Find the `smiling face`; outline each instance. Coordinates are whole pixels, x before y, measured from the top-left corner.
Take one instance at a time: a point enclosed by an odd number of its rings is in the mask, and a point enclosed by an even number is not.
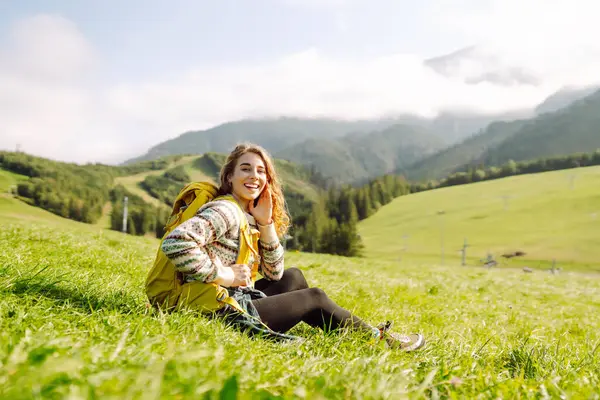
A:
[[[231,191],[235,198],[245,205],[259,197],[265,187],[268,178],[265,163],[259,155],[251,152],[247,152],[240,156],[237,161],[236,165],[230,178],[231,186]]]

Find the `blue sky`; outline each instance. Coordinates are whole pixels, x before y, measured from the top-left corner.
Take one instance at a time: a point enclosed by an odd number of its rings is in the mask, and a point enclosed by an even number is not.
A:
[[[401,0],[369,3],[364,1],[350,2],[325,0],[311,2],[276,0],[165,1],[158,0],[106,1],[25,1],[14,1],[4,6],[0,19],[1,34],[6,34],[13,21],[39,14],[51,14],[60,15],[76,23],[80,30],[104,57],[110,59],[109,72],[117,79],[139,79],[153,75],[169,74],[188,65],[207,64],[217,65],[243,63],[259,63],[315,47],[334,57],[358,59],[371,58],[394,53],[412,53],[430,57],[446,53],[470,44],[466,38],[438,31],[434,24],[427,24],[423,9],[418,2]]]
[[[51,158],[80,162],[95,161],[114,163],[145,152],[149,147],[192,129],[204,129],[233,119],[287,115],[344,118],[374,118],[406,112],[429,116],[451,108],[470,109],[486,113],[532,107],[563,85],[589,83],[600,66],[599,28],[595,17],[600,14],[600,6],[593,0],[327,0],[113,1],[20,0],[0,3],[0,148],[12,150],[18,145],[27,152]],[[469,83],[471,77],[519,68],[539,78],[540,85],[499,85],[493,82]],[[461,56],[448,74],[430,69],[423,60],[477,44],[476,50]]]

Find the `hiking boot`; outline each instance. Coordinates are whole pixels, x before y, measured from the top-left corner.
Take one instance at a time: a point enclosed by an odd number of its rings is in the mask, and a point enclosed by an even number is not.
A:
[[[389,348],[402,350],[407,352],[417,350],[425,345],[425,341],[422,334],[414,334],[404,335],[392,332],[388,332],[393,324],[390,320],[385,323],[383,323],[378,326],[381,340],[385,339],[386,343]]]

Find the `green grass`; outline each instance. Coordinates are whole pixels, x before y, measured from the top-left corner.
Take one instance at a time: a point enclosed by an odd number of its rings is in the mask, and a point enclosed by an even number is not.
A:
[[[378,211],[375,215],[359,223],[359,231],[364,240],[367,256],[387,259],[422,260],[441,262],[443,236],[444,262],[457,264],[460,259],[460,251],[466,237],[469,245],[467,250],[468,264],[476,264],[490,252],[500,259],[502,253],[520,250],[526,253],[526,257],[501,262],[505,266],[549,268],[554,258],[560,268],[600,272],[600,166],[514,177],[498,180],[445,188],[398,198]],[[571,178],[574,174],[575,178],[571,186]],[[443,210],[445,214],[437,214]]]
[[[539,272],[527,275],[514,270],[446,267],[427,262],[400,263],[376,258],[355,259],[295,253],[287,254],[286,265],[301,267],[311,285],[323,287],[332,299],[372,323],[391,319],[399,331],[422,331],[429,341],[424,351],[405,354],[369,344],[357,334],[326,335],[301,323],[291,332],[308,339],[302,343],[281,345],[249,338],[215,321],[187,312],[164,314],[148,309],[142,286],[159,242],[155,239],[130,236],[61,218],[3,196],[0,202],[0,398],[226,398],[237,391],[238,398],[448,398],[594,398],[600,397],[600,281],[598,276],[568,272],[555,275]]]
[[[67,229],[77,223],[74,221],[66,219],[34,206],[29,205],[6,194],[0,194],[0,222],[5,223],[10,223],[14,222],[30,224],[45,223],[59,224],[65,226]],[[80,224],[83,226],[88,226],[84,224]]]
[[[122,185],[131,193],[143,199],[145,202],[155,206],[156,207],[165,207],[165,205],[158,199],[152,196],[141,187],[140,184],[147,176],[154,175],[161,175],[165,170],[154,170],[156,171],[151,171],[133,175],[115,178],[115,185]]]
[[[0,193],[8,193],[12,187],[18,184],[18,182],[30,179],[26,176],[14,173],[13,172],[0,169]]]

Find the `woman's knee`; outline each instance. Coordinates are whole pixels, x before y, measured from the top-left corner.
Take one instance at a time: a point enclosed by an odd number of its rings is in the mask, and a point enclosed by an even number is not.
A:
[[[303,289],[308,288],[307,282],[301,270],[295,267],[291,267],[284,271],[284,277],[285,277],[294,283],[295,289]]]
[[[321,308],[321,307],[325,306],[326,302],[330,300],[325,292],[325,291],[320,288],[316,287],[311,288],[307,289],[310,294],[310,297],[314,304]]]

